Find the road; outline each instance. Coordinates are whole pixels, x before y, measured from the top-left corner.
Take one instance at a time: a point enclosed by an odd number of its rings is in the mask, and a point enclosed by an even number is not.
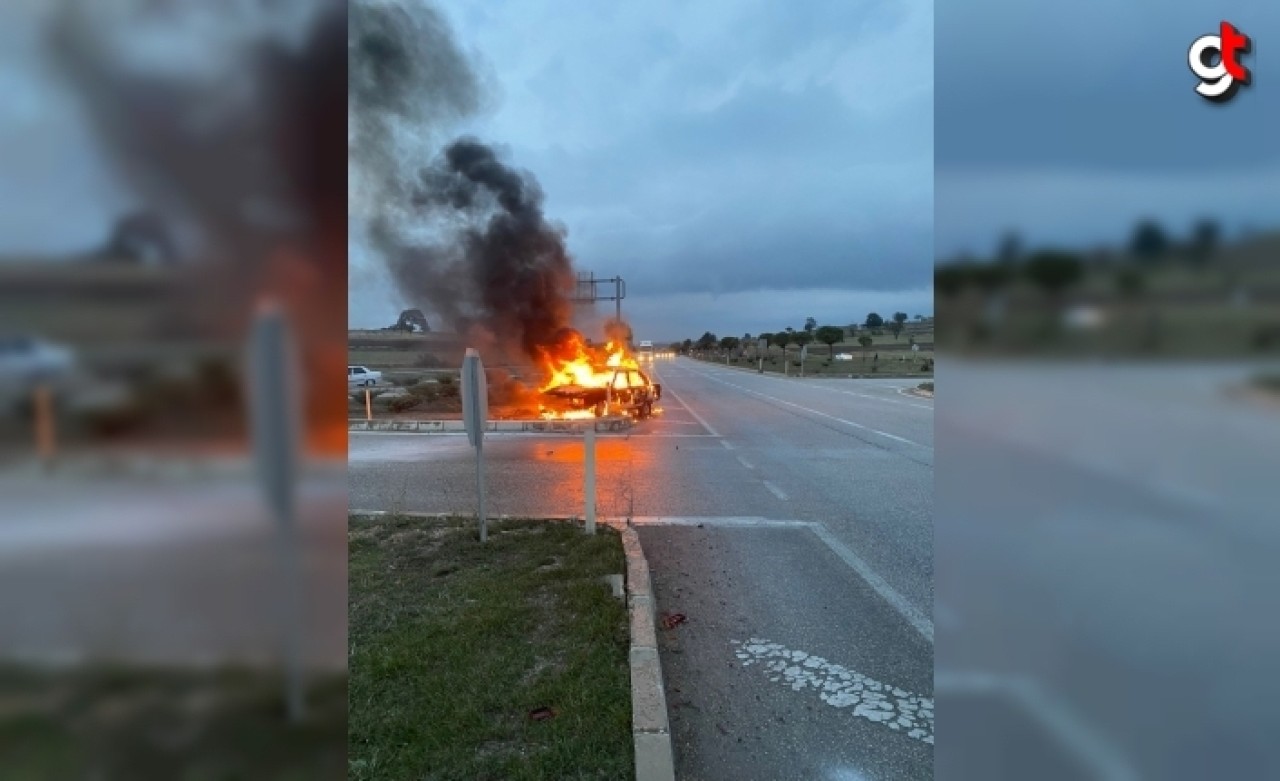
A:
[[[1276,523],[1276,477],[1280,472],[1280,407],[1245,401],[1227,392],[1246,381],[1255,367],[1126,365],[972,364],[944,360],[937,432],[942,469],[937,479],[937,686],[942,742],[936,759],[940,777],[963,779],[1115,779],[1280,778],[1280,751],[1277,747],[1280,635],[1275,619],[1280,588],[1280,530]]]
[[[783,379],[681,359],[658,362],[654,371],[664,387],[664,413],[626,435],[599,435],[599,512],[635,520],[652,569],[659,611],[687,615],[687,622],[661,633],[660,644],[679,773],[689,779],[795,778],[926,779],[933,771],[932,526],[933,460],[933,401],[904,393],[913,381]],[[350,503],[357,509],[473,513],[474,469],[465,436],[352,433],[349,452]],[[568,437],[513,435],[486,438],[488,506],[493,514],[581,517],[583,504],[581,441]]]
[[[275,524],[263,508],[258,486],[244,477],[201,478],[37,476],[9,471],[0,473],[0,617],[0,659],[59,664],[102,662],[172,666],[239,664],[274,666],[281,660],[283,622],[274,596],[280,593]],[[301,484],[298,525],[305,594],[303,608],[304,661],[314,670],[346,669],[346,543],[343,481],[338,470],[329,467],[327,475],[311,476]]]

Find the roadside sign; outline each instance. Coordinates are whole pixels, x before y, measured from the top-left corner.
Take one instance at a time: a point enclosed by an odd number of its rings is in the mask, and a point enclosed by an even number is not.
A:
[[[809,344],[804,344],[806,345],[802,345],[800,353],[800,359],[802,362],[807,359]]]
[[[467,348],[462,369],[462,393],[464,422],[469,441],[472,447],[480,447],[484,429],[487,424],[487,382],[479,352],[474,348]]]
[[[912,351],[915,352],[919,352],[920,349],[919,344],[913,344],[912,347]]]
[[[300,444],[300,423],[297,367],[284,313],[278,306],[268,303],[260,309],[254,322],[248,347],[248,393],[250,424],[256,472],[260,479],[266,502],[277,523],[277,548],[283,583],[280,606],[285,634],[288,715],[295,721],[302,719],[304,706],[301,653],[302,639],[302,609],[298,537],[296,529],[297,478]]]
[[[476,456],[476,468],[479,533],[481,542],[487,541],[487,520],[485,512],[485,490],[483,460],[483,437],[484,429],[487,424],[487,386],[485,374],[478,350],[474,348],[467,348],[462,369],[462,394],[464,423],[470,443],[475,450]]]

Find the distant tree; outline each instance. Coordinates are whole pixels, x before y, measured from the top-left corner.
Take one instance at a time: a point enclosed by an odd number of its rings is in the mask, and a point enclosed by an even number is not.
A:
[[[925,317],[925,316],[921,314],[916,314],[913,319],[917,321],[918,323],[922,323],[924,321]]]
[[[786,346],[792,342],[794,337],[792,332],[784,331],[773,334],[773,343],[777,346],[783,348],[785,352]]]
[[[1148,263],[1153,263],[1163,259],[1169,248],[1169,240],[1164,230],[1155,221],[1147,220],[1139,223],[1135,228],[1130,244],[1130,253],[1141,262]]]
[[[1013,279],[1013,267],[996,263],[985,263],[973,266],[969,271],[971,281],[976,284],[988,297],[1004,287]]]
[[[892,318],[894,322],[905,324],[909,318],[905,312],[895,312]]]
[[[742,338],[742,344],[746,345],[752,342],[754,337],[748,332],[743,334]]]
[[[1014,266],[1022,259],[1022,242],[1017,233],[1010,231],[1003,236],[997,249],[996,260],[997,264],[1005,266]]]
[[[864,358],[867,349],[872,345],[873,341],[872,337],[868,335],[864,335],[859,337],[858,338],[858,342],[863,348],[864,354]]]
[[[1035,253],[1027,261],[1025,271],[1029,279],[1051,298],[1057,298],[1061,293],[1081,280],[1084,273],[1083,263],[1076,255],[1065,252],[1048,250]]]
[[[678,342],[674,342],[669,345],[669,350],[673,353],[679,353],[683,351],[684,347],[682,343]]]
[[[1137,269],[1129,268],[1122,268],[1116,273],[1115,284],[1121,296],[1128,299],[1136,299],[1142,294],[1144,287],[1144,277]]]
[[[430,327],[426,318],[420,309],[408,309],[401,312],[397,322],[387,330],[393,330],[409,332],[420,332],[425,333],[430,331]]]
[[[124,216],[117,220],[107,243],[98,253],[103,260],[119,262],[173,264],[178,261],[178,251],[176,241],[168,225],[159,214],[148,212],[136,212]]]
[[[896,341],[903,330],[904,326],[902,322],[895,320],[888,324],[888,327]]]
[[[881,328],[884,324],[883,318],[878,313],[872,312],[867,315],[867,316],[864,322],[865,327],[869,329]]]
[[[804,326],[804,331],[811,333],[817,328],[817,323],[816,319],[812,317],[807,317]]]
[[[713,333],[708,331],[703,334],[696,342],[697,347],[702,350],[708,350],[714,348],[717,344],[719,340]]]
[[[720,339],[719,345],[721,349],[727,351],[735,349],[739,346],[740,342],[738,337],[727,336]]]
[[[694,343],[691,339],[687,339],[683,341],[681,346],[682,352],[686,353],[690,352],[694,345]]]
[[[802,346],[810,343],[814,341],[813,334],[809,331],[794,332],[793,339],[794,343]]]
[[[969,284],[971,279],[967,265],[953,262],[936,267],[934,281],[935,288],[946,298],[956,298]]]
[[[1216,250],[1220,239],[1221,230],[1219,225],[1215,220],[1205,218],[1199,221],[1194,227],[1188,249],[1189,260],[1198,268],[1203,268],[1208,262]]]
[[[845,332],[843,328],[836,326],[822,326],[816,330],[815,334],[816,340],[829,346],[829,354],[834,355],[834,345],[844,340]]]

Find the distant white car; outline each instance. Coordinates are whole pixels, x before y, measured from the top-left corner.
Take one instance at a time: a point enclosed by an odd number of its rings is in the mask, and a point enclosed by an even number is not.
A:
[[[348,383],[349,387],[369,387],[377,385],[381,378],[383,373],[361,366],[348,366]]]
[[[852,361],[854,357],[851,353],[840,353],[835,356],[835,360],[840,361]]]
[[[27,384],[42,381],[63,379],[75,369],[76,355],[71,349],[39,338],[27,336],[0,336],[0,381],[9,384]]]

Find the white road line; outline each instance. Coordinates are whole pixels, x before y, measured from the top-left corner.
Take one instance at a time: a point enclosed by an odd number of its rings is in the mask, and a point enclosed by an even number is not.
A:
[[[712,527],[809,529],[861,578],[932,646],[934,639],[934,627],[932,621],[908,602],[906,598],[879,576],[869,565],[835,537],[823,524],[809,521],[767,519],[760,517],[675,517],[653,516],[632,518],[631,523],[638,525],[708,526]]]
[[[751,470],[755,468],[754,466],[741,456],[737,456],[737,460],[741,463],[744,468]]]
[[[736,448],[727,440],[721,439],[720,444],[726,449],[731,451]]]
[[[597,439],[612,438],[698,438],[719,439],[720,434],[650,433],[642,431],[633,431],[628,433],[610,432],[597,432]],[[466,432],[367,431],[349,431],[349,436],[368,437],[396,436],[429,438],[466,437]],[[527,432],[486,432],[485,439],[498,438],[517,438],[544,437],[560,439],[582,439],[579,434],[568,432],[544,431],[529,431]]]
[[[764,666],[770,681],[783,684],[796,691],[813,688],[824,703],[836,708],[853,708],[853,715],[883,725],[888,728],[929,744],[934,744],[934,699],[907,691],[887,683],[881,682],[820,657],[760,638],[752,638],[747,641],[730,641],[736,647],[735,654],[744,668],[757,664]]]
[[[765,480],[763,482],[764,486],[780,500],[785,501],[789,500],[787,494],[778,487],[769,481]]]
[[[1083,722],[1032,680],[1023,676],[978,672],[935,672],[935,694],[949,695],[962,694],[1007,697],[1033,717],[1037,719],[1079,759],[1093,768],[1093,777],[1107,781],[1136,781],[1139,777],[1123,755]]]
[[[675,400],[681,404],[704,428],[714,436],[720,436],[717,432],[673,390],[669,390],[664,388],[663,393],[670,393]]]
[[[834,416],[781,399],[758,392],[730,382],[708,377],[714,381],[736,388],[744,392],[766,399],[802,410],[811,414],[825,418],[886,438],[906,444],[927,449],[933,448],[902,437],[885,432],[851,421]]]
[[[883,599],[887,602],[925,639],[932,645],[934,641],[934,626],[932,620],[914,607],[906,598],[883,579],[860,557],[836,538],[825,526],[819,523],[813,523],[810,529],[840,558],[848,565]]]
[[[741,528],[775,528],[808,529],[813,524],[807,521],[767,519],[762,517],[741,516],[737,517],[681,517],[643,516],[630,519],[633,525],[648,526],[699,526]]]

